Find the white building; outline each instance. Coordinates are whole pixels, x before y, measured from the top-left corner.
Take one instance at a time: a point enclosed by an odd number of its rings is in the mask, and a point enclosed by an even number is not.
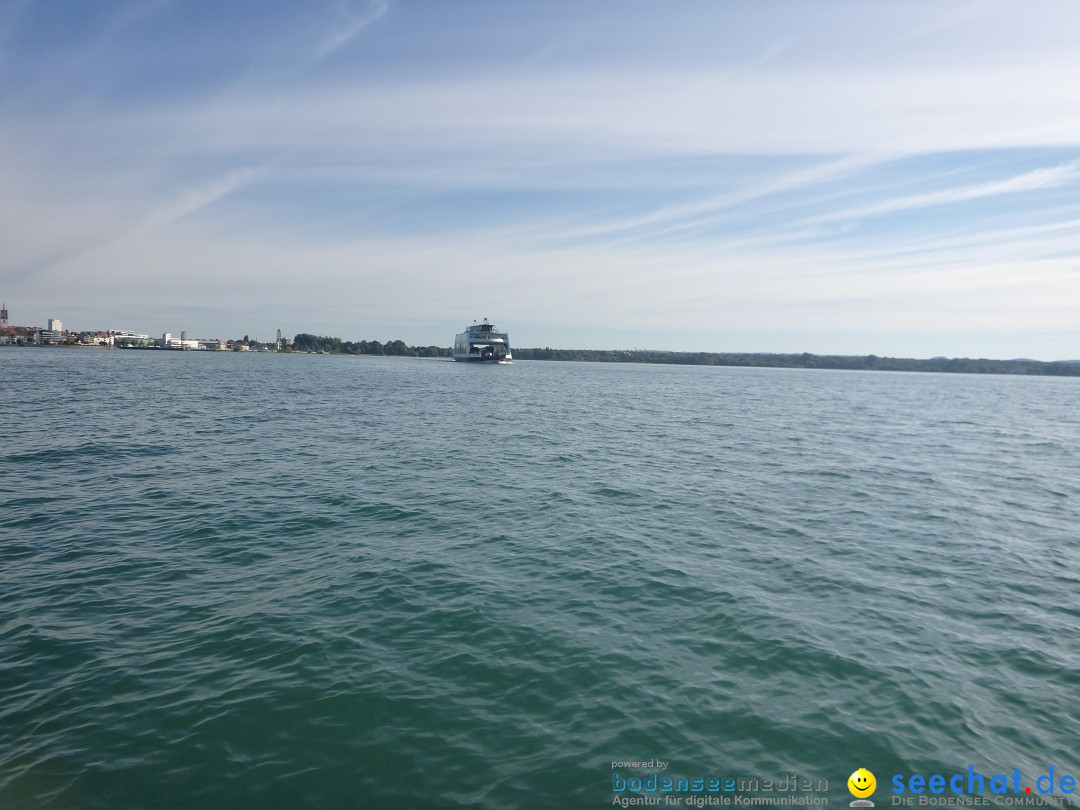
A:
[[[119,330],[112,332],[114,345],[152,346],[156,343],[149,335],[136,333],[128,331]]]

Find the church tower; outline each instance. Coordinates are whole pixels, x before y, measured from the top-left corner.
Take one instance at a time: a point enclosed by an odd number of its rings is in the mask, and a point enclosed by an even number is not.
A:
[[[0,307],[0,327],[8,327],[8,311],[6,308],[6,301]]]

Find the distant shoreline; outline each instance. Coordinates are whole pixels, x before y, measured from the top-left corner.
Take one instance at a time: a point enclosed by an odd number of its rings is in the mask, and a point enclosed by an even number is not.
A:
[[[838,355],[747,353],[677,352],[624,350],[605,351],[585,350],[527,349],[514,348],[515,359],[637,363],[742,367],[802,368],[819,369],[991,374],[1037,376],[1080,376],[1080,361],[1040,361],[1024,359],[1004,360],[938,357],[927,359],[881,357],[874,355]]]
[[[881,357],[874,355],[839,355],[747,353],[681,352],[629,350],[571,350],[544,348],[515,348],[513,352],[516,360],[746,367],[884,371],[1080,377],[1080,361],[1042,361],[1023,359],[1006,360],[938,357],[927,359]],[[289,350],[280,353],[322,354],[351,356],[451,357],[453,352],[448,348],[429,346],[422,347],[408,346],[401,340],[385,343],[362,341],[355,343],[323,338],[320,348]],[[5,345],[1,348],[80,349],[109,349],[114,347],[76,344],[53,344],[34,346]],[[115,347],[141,351],[179,351],[158,347]],[[250,353],[277,353],[271,350],[257,350]]]

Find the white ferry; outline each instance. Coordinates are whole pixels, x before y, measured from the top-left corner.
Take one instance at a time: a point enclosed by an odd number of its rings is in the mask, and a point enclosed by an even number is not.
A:
[[[485,317],[481,323],[475,322],[466,328],[465,332],[456,335],[454,350],[454,360],[464,362],[491,363],[512,363],[512,357],[508,333],[499,331]]]

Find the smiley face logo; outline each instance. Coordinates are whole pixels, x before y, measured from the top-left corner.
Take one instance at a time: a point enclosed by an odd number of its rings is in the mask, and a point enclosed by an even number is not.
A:
[[[850,793],[854,796],[861,799],[869,796],[873,794],[876,788],[876,778],[871,772],[864,768],[860,768],[852,773],[847,782]]]

